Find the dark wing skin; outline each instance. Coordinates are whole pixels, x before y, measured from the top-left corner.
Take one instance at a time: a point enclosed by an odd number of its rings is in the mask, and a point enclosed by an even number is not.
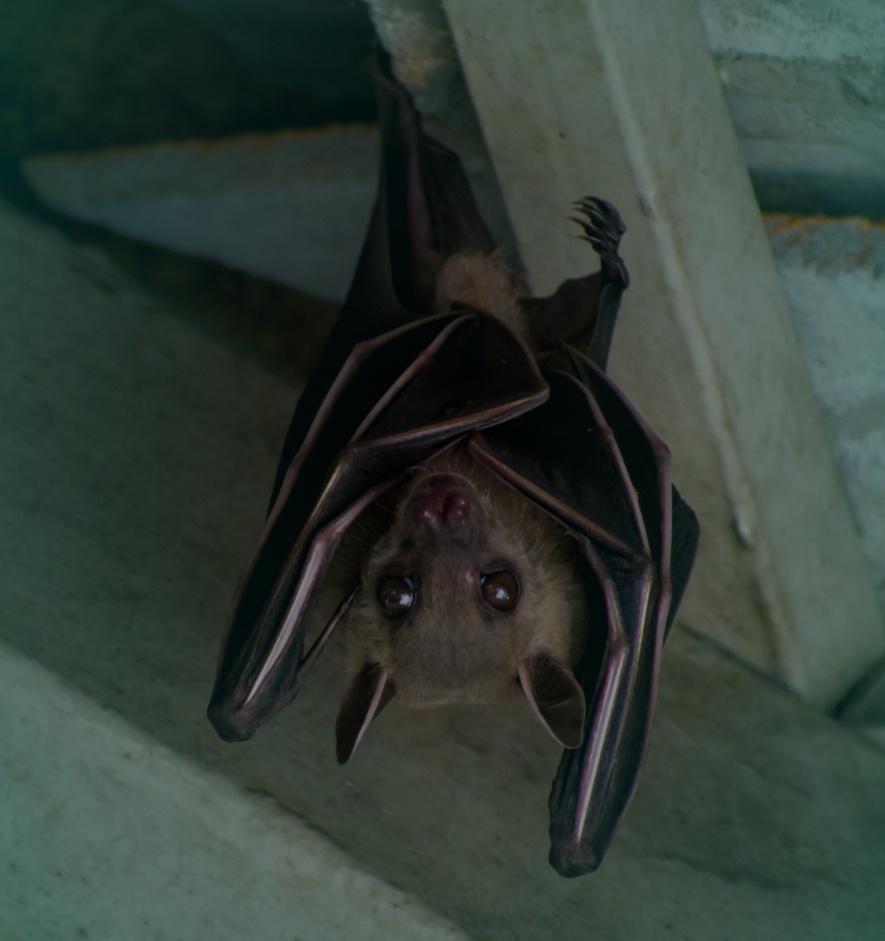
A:
[[[260,724],[294,698],[314,658],[302,656],[309,608],[342,535],[368,505],[400,480],[406,470],[470,431],[510,419],[535,406],[548,397],[546,387],[526,346],[495,319],[479,313],[421,319],[376,338],[357,344],[323,402],[286,471],[259,542],[239,586],[223,646],[209,717],[221,737],[232,740],[249,738]],[[495,383],[488,383],[486,363],[496,362]]]
[[[382,163],[375,203],[360,257],[342,310],[317,367],[300,398],[283,449],[271,502],[276,499],[282,480],[322,402],[355,345],[432,314],[434,278],[441,259],[460,251],[493,252],[496,246],[483,221],[457,155],[426,135],[408,92],[387,74],[383,61],[373,70],[378,94],[382,149]]]
[[[550,797],[551,863],[562,875],[575,876],[597,869],[633,793],[648,741],[662,645],[688,577],[699,533],[695,516],[669,482],[669,452],[604,373],[582,353],[567,347],[571,368],[545,371],[551,392],[547,402],[517,420],[470,436],[470,449],[476,457],[556,518],[576,539],[586,562],[591,598],[590,642],[576,673],[589,706],[585,737],[580,749],[564,751]]]
[[[441,262],[455,251],[491,252],[495,246],[482,221],[457,156],[425,135],[408,93],[389,76],[378,74],[384,158],[376,203],[351,289],[321,361],[300,400],[284,446],[266,525],[239,584],[223,643],[208,716],[223,739],[244,739],[293,698],[354,595],[347,596],[310,651],[304,652],[307,613],[342,535],[372,501],[402,480],[409,467],[466,436],[472,455],[558,520],[576,542],[584,561],[592,614],[586,653],[575,671],[589,707],[583,743],[563,754],[550,797],[552,864],[563,876],[579,875],[597,869],[633,792],[648,739],[662,645],[689,577],[698,539],[697,519],[669,481],[669,452],[604,373],[620,301],[629,276],[617,249],[625,227],[611,204],[589,197],[576,203],[584,236],[602,260],[599,273],[565,282],[550,298],[522,298],[532,349],[495,318],[469,309],[433,314],[435,279]],[[359,740],[365,723],[347,738]]]
[[[353,283],[320,363],[301,397],[286,438],[265,527],[238,586],[224,637],[208,715],[218,734],[227,740],[248,739],[263,722],[293,699],[346,606],[346,601],[311,652],[304,654],[306,616],[341,537],[366,506],[400,480],[404,471],[469,432],[514,417],[544,401],[549,393],[528,346],[494,318],[473,311],[431,316],[432,278],[440,260],[455,251],[489,249],[495,247],[480,218],[457,156],[426,136],[406,90],[379,73],[383,155],[378,196]]]
[[[574,535],[585,559],[592,601],[589,645],[576,671],[589,707],[584,741],[578,750],[565,750],[550,794],[551,864],[562,876],[576,876],[597,870],[632,796],[649,739],[661,651],[689,577],[699,538],[698,519],[669,481],[669,451],[604,372],[621,296],[630,281],[617,247],[625,229],[614,207],[602,200],[586,198],[577,204],[585,218],[576,220],[603,263],[597,275],[565,282],[550,298],[524,301],[551,393],[547,403],[515,421],[470,436],[471,453],[561,522]],[[569,342],[582,342],[583,353]]]
[[[619,244],[626,228],[616,209],[607,201],[593,197],[584,197],[573,205],[581,215],[572,219],[583,228],[582,238],[589,243],[600,258],[601,266],[599,272],[580,278],[567,280],[551,295],[545,298],[522,298],[521,305],[527,317],[532,346],[538,352],[556,350],[564,343],[583,349],[591,360],[604,371],[606,367],[622,294],[629,284],[629,276],[625,263],[618,253]]]

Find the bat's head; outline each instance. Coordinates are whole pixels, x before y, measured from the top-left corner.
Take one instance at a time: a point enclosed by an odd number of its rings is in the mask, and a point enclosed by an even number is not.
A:
[[[457,448],[420,467],[388,504],[388,521],[366,551],[361,568],[362,587],[347,619],[349,664],[355,676],[343,700],[337,728],[339,759],[348,757],[373,717],[393,691],[408,708],[421,708],[457,702],[487,703],[522,689],[534,711],[555,738],[570,748],[581,743],[585,706],[584,697],[569,667],[579,659],[584,641],[586,602],[570,539],[557,523]]]

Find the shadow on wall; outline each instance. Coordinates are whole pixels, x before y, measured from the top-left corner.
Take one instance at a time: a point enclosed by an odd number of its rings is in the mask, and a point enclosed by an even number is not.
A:
[[[750,175],[758,203],[765,212],[784,212],[807,215],[844,216],[860,216],[870,219],[885,219],[885,188],[880,180],[846,175],[842,173],[829,174],[798,170],[783,171],[750,167]]]
[[[230,47],[186,14],[155,0],[6,0],[0,34],[0,155],[7,160],[33,154],[138,144],[167,139],[179,139],[373,119],[375,108],[371,85],[359,66],[370,47],[372,30],[364,4],[333,0],[334,16],[314,17],[301,24],[291,18],[282,22],[289,34],[271,19],[264,31],[277,45],[288,44],[292,59],[309,50],[312,63],[322,62],[330,72],[345,70],[348,82],[332,82],[321,72],[308,85],[284,88],[256,75]],[[261,27],[263,4],[249,4],[250,20]]]

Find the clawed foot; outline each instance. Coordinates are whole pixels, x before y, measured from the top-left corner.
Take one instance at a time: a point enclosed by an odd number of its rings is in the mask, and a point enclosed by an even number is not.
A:
[[[574,206],[585,218],[573,217],[573,221],[580,225],[584,232],[581,238],[589,242],[599,256],[606,274],[613,280],[619,280],[626,289],[629,283],[629,276],[625,263],[618,253],[619,242],[627,229],[618,212],[612,204],[600,198],[588,196],[574,202]]]

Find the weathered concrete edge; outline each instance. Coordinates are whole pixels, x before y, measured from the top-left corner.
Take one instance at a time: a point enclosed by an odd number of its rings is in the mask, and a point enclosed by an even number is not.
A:
[[[10,813],[3,828],[11,864],[0,873],[0,897],[4,898],[6,925],[24,938],[71,938],[79,925],[92,937],[113,937],[128,924],[131,937],[188,937],[188,924],[199,924],[207,937],[235,939],[244,923],[253,939],[288,937],[306,929],[304,937],[467,941],[467,936],[410,896],[356,868],[349,856],[271,800],[237,790],[223,775],[210,773],[141,733],[118,716],[67,685],[54,674],[5,645],[0,645],[0,707],[5,733],[0,769],[5,807]],[[28,820],[36,814],[43,836],[35,841]]]

